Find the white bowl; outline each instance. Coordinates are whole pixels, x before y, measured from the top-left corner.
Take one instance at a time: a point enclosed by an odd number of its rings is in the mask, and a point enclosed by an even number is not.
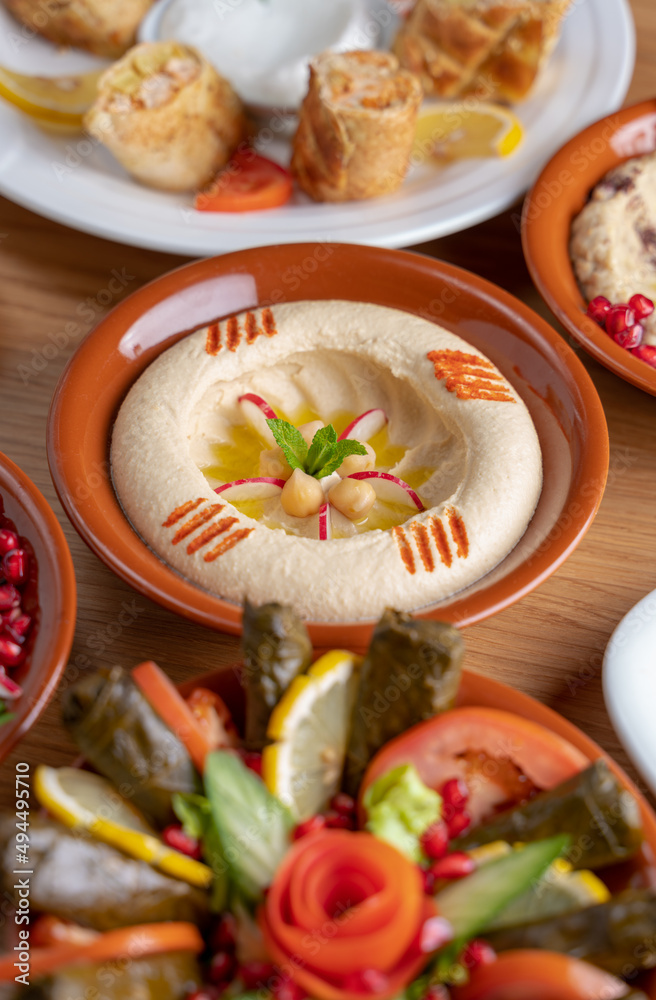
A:
[[[138,35],[139,41],[175,40],[198,48],[223,76],[228,79],[245,102],[256,109],[293,110],[299,106],[307,90],[308,64],[312,56],[329,48],[342,51],[378,47],[397,21],[385,0],[240,0],[158,0],[143,20]]]

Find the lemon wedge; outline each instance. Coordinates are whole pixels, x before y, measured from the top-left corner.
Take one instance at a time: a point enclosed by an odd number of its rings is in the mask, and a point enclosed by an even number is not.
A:
[[[471,107],[466,104],[440,104],[424,104],[419,112],[413,149],[413,162],[435,161],[444,164],[463,159],[482,157],[505,157],[511,154],[521,142],[523,131],[520,121],[507,107],[495,104],[479,103]]]
[[[269,790],[288,806],[297,820],[303,821],[324,808],[340,786],[353,708],[355,700],[360,659],[350,652],[335,649],[319,658],[304,675],[295,678],[271,715],[267,735],[274,742],[263,751],[263,777]]]
[[[95,99],[97,92],[97,82],[101,72],[92,72],[78,76],[64,77],[41,77],[22,74],[0,67],[0,95],[16,107],[39,123],[78,132],[82,127],[83,116]]]
[[[211,869],[200,862],[168,847],[155,833],[140,812],[118,795],[112,784],[101,776],[80,769],[65,767],[58,769],[39,764],[34,775],[34,789],[39,802],[51,815],[70,828],[83,829],[96,839],[112,845],[130,856],[147,862],[167,874],[200,887],[209,887],[213,877]]]

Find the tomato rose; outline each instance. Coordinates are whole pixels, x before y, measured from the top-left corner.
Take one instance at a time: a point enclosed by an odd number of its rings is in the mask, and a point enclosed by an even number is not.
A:
[[[378,1000],[394,996],[418,974],[429,957],[419,947],[424,922],[435,915],[435,905],[424,894],[419,870],[393,847],[365,832],[326,830],[302,838],[290,850],[276,874],[259,918],[267,949],[282,971],[317,1000],[359,1000],[375,991]]]

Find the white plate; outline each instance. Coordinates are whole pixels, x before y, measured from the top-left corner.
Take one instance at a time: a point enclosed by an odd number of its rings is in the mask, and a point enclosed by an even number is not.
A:
[[[656,795],[656,725],[654,719],[654,707],[656,703],[656,589],[646,596],[627,613],[615,630],[606,648],[603,664],[603,687],[606,706],[614,727],[627,752],[651,789]]]
[[[38,213],[84,231],[145,248],[202,256],[261,245],[311,241],[356,243],[396,248],[458,231],[493,216],[514,202],[532,183],[543,165],[566,140],[596,119],[618,108],[622,102],[631,78],[636,48],[633,21],[627,0],[573,0],[559,43],[531,98],[517,109],[525,130],[524,143],[507,159],[470,160],[442,170],[423,168],[412,169],[398,193],[382,198],[339,205],[315,204],[300,193],[285,207],[267,212],[227,214],[195,213],[190,196],[158,192],[136,184],[95,140],[44,132],[8,104],[0,103],[0,193]],[[273,116],[268,132],[261,133],[260,149],[277,159],[285,157],[281,117]]]

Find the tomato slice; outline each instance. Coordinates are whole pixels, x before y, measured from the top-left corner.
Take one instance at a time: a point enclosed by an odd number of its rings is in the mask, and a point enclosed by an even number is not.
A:
[[[360,802],[368,786],[393,768],[402,764],[413,763],[425,784],[438,790],[449,778],[463,778],[468,785],[470,796],[467,808],[473,823],[479,823],[500,807],[511,807],[526,797],[526,791],[551,789],[587,767],[590,762],[585,755],[566,740],[544,727],[511,713],[485,707],[461,707],[434,717],[415,726],[389,743],[373,758],[364,777],[360,792]]]
[[[113,961],[122,958],[134,959],[174,951],[190,951],[198,955],[205,947],[201,934],[195,925],[183,922],[163,922],[152,924],[131,926],[99,934],[86,944],[70,941],[30,950],[30,973],[34,976],[49,974],[60,968],[72,965]],[[15,963],[18,951],[0,956],[0,982],[12,981],[16,973]]]
[[[197,687],[186,700],[193,713],[206,734],[208,741],[215,749],[228,746],[236,747],[239,742],[238,733],[226,704],[218,694],[206,688]]]
[[[451,989],[453,1000],[548,1000],[598,1000],[602,997],[606,1000],[617,1000],[630,992],[627,983],[590,964],[560,953],[528,949],[501,953],[495,962],[478,968],[472,972],[470,980],[465,986]]]
[[[236,152],[225,168],[216,178],[207,190],[197,193],[194,204],[197,211],[216,212],[239,212],[265,210],[284,205],[290,198],[292,191],[292,178],[290,172],[273,161],[249,149]]]

